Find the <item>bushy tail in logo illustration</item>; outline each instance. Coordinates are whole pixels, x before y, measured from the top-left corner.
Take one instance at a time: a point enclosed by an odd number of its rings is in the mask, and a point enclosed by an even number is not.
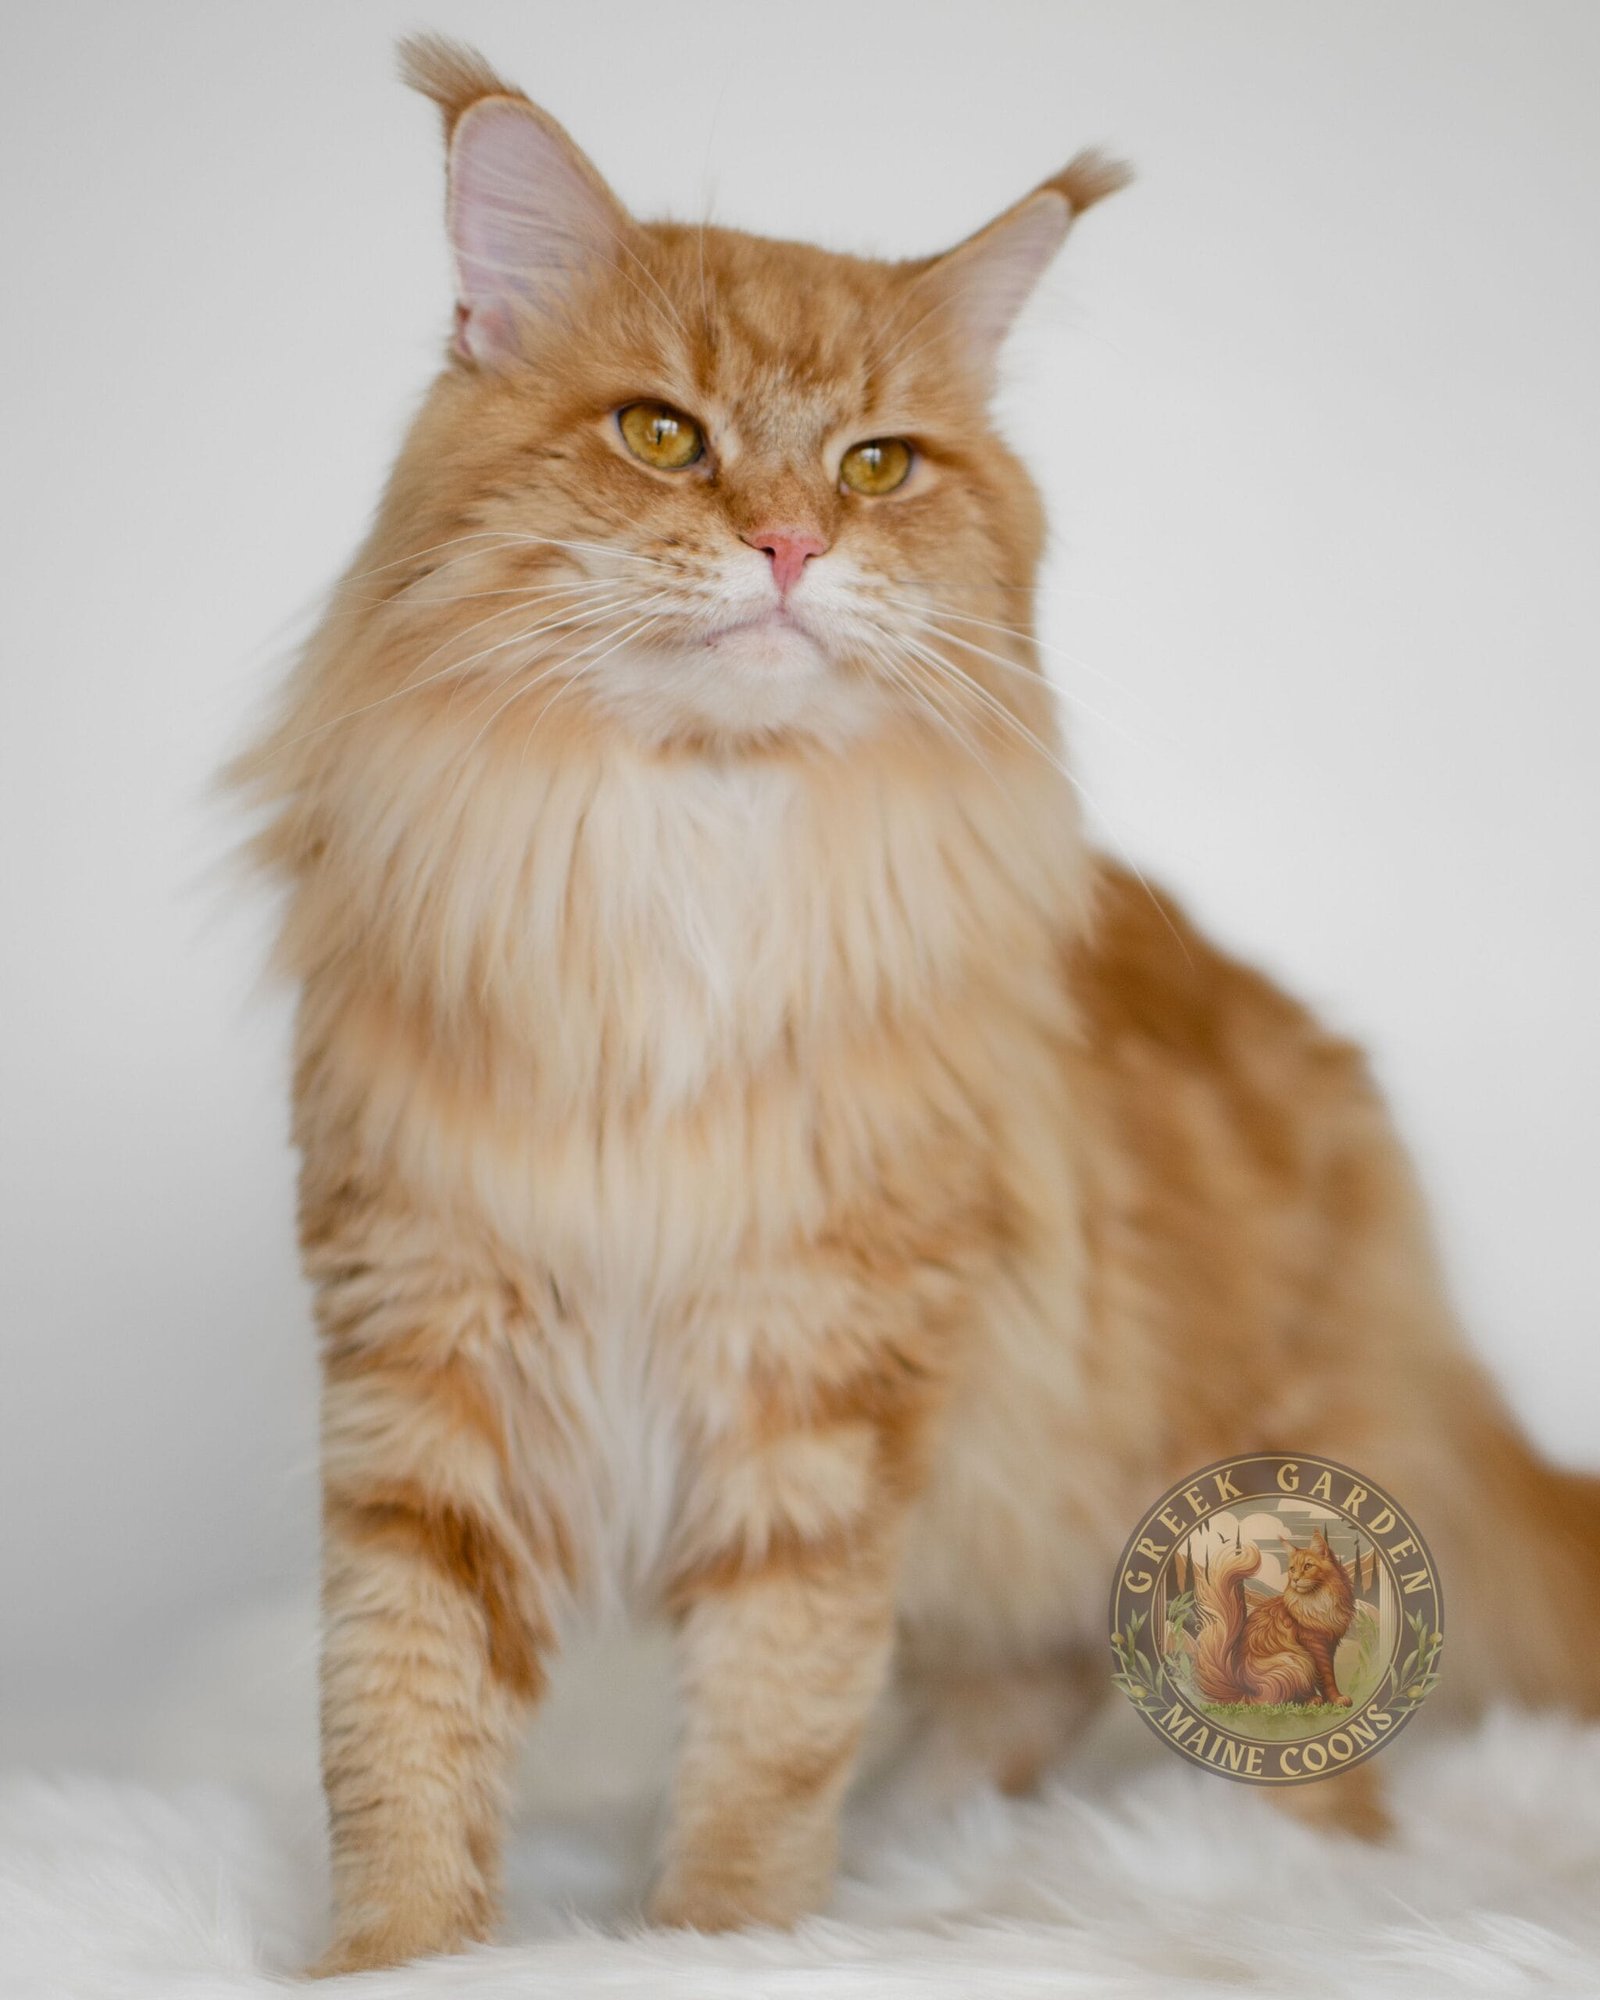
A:
[[[1194,1573],[1195,1602],[1202,1621],[1193,1659],[1195,1684],[1205,1699],[1225,1703],[1275,1704],[1317,1701],[1348,1707],[1350,1699],[1339,1691],[1334,1674],[1334,1655],[1354,1616],[1354,1593],[1348,1570],[1333,1553],[1319,1528],[1307,1548],[1292,1548],[1283,1594],[1247,1610],[1244,1582],[1261,1568],[1261,1553],[1255,1546],[1222,1551]]]
[[[1225,1552],[1194,1573],[1195,1603],[1201,1622],[1194,1653],[1194,1681],[1207,1700],[1232,1703],[1250,1698],[1239,1676],[1238,1655],[1247,1620],[1243,1580],[1260,1570],[1260,1550],[1254,1546]]]

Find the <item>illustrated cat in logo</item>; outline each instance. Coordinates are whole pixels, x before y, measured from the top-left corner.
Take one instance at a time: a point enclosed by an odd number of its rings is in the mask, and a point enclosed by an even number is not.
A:
[[[1321,1701],[1341,1708],[1352,1705],[1336,1684],[1334,1662],[1337,1647],[1354,1618],[1355,1602],[1351,1576],[1317,1528],[1308,1547],[1293,1548],[1283,1592],[1246,1612],[1245,1579],[1259,1571],[1262,1555],[1256,1546],[1227,1551],[1194,1574],[1195,1601],[1202,1621],[1194,1653],[1194,1683],[1205,1697],[1214,1702],[1268,1704]]]

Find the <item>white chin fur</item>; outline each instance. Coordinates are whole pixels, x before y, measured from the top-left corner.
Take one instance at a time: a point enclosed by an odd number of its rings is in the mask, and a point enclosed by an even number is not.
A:
[[[683,733],[755,738],[795,731],[825,742],[846,742],[863,734],[885,713],[882,695],[870,677],[835,666],[813,640],[792,628],[764,627],[734,631],[705,645],[627,647],[610,657],[586,684],[595,697],[648,740],[662,741]]]

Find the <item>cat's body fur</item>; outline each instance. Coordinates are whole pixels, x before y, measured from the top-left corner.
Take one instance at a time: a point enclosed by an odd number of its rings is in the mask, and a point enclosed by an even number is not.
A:
[[[1352,1701],[1337,1687],[1336,1652],[1354,1617],[1355,1599],[1351,1578],[1318,1530],[1308,1548],[1294,1549],[1282,1592],[1251,1608],[1245,1603],[1245,1579],[1259,1572],[1262,1554],[1257,1546],[1224,1550],[1194,1575],[1194,1597],[1201,1624],[1194,1651],[1194,1685],[1210,1702],[1267,1704],[1321,1702],[1348,1708]]]
[[[1022,1783],[1078,1707],[1118,1545],[1153,1493],[1194,1466],[1247,1447],[1319,1451],[1371,1472],[1428,1524],[1447,1584],[1453,1688],[1596,1701],[1596,1649],[1569,1623],[1526,1660],[1503,1655],[1505,1606],[1551,1602],[1560,1559],[1543,1545],[1584,1518],[1580,1602],[1600,1599],[1590,1488],[1537,1466],[1450,1324],[1409,1173],[1357,1055],[1083,842],[1023,618],[1041,531],[1033,489],[982,419],[985,365],[938,331],[974,291],[972,245],[942,306],[943,263],[879,267],[757,239],[605,218],[627,257],[601,257],[582,311],[512,321],[473,287],[492,265],[457,211],[482,163],[465,158],[453,214],[464,286],[457,354],[416,423],[374,530],[246,776],[274,810],[261,851],[290,887],[281,959],[302,987],[295,1081],[304,1249],[322,1326],[327,1554],[324,1743],[340,1919],[329,1968],[375,1964],[483,1936],[493,1916],[499,1819],[513,1734],[569,1619],[611,1601],[678,1621],[686,1731],[658,1915],[703,1924],[792,1919],[825,1898],[838,1802],[895,1645],[912,1691]],[[719,602],[723,564],[777,507],[837,542],[828,642],[660,639],[605,599],[611,676],[481,679],[494,597],[660,578],[695,604]],[[902,701],[902,681],[852,665],[853,589],[918,589],[930,571],[949,579],[939,645],[989,627],[963,661],[984,703]],[[683,385],[731,440],[710,487],[626,466],[611,434],[568,410],[598,367],[620,397]],[[834,406],[926,425],[928,478],[903,505],[840,501],[825,462]],[[484,103],[515,123],[522,102],[468,58],[431,49],[419,65],[458,139]],[[1111,183],[1075,168],[975,242],[979,258],[1089,198]],[[590,168],[553,153],[573,203],[599,203]]]

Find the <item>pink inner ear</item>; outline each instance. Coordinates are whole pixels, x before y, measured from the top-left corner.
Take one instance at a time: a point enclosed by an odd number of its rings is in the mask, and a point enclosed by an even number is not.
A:
[[[455,346],[467,358],[491,363],[513,354],[519,313],[556,302],[579,267],[611,255],[626,223],[622,211],[570,141],[531,107],[511,98],[486,98],[468,108],[457,123],[450,148],[449,231],[457,269],[459,300]]]
[[[456,354],[467,360],[486,361],[496,354],[513,352],[515,341],[515,321],[509,308],[493,304],[484,304],[474,309],[459,301],[455,309],[454,328],[451,345]]]
[[[1065,238],[1073,215],[1066,197],[1054,189],[1042,189],[976,237],[951,252],[934,267],[935,281],[943,285],[949,315],[959,330],[974,366],[984,373],[992,369],[998,349],[1020,309]]]

